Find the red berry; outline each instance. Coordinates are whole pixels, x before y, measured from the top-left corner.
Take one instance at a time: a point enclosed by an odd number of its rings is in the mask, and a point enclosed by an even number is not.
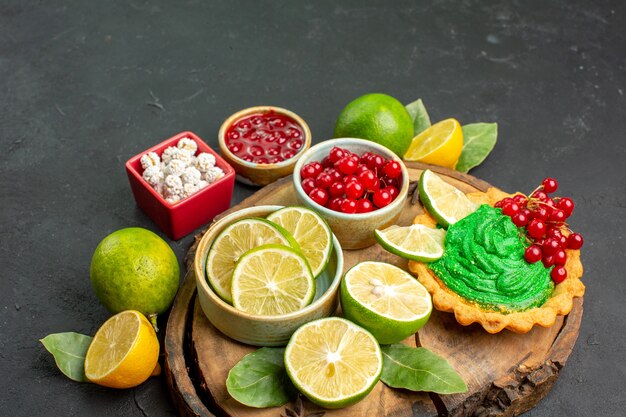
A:
[[[357,175],[357,177],[359,181],[367,190],[373,190],[373,187],[378,181],[374,172],[366,168],[366,170],[361,172]]]
[[[331,197],[340,197],[344,195],[345,191],[345,184],[342,183],[344,182],[337,181],[333,183],[332,183],[330,187],[329,188],[329,193]]]
[[[314,178],[320,173],[316,171],[316,166],[312,164],[314,163],[310,163],[305,165],[301,168],[300,174],[302,179],[310,178]]]
[[[342,173],[346,175],[350,175],[356,172],[357,168],[357,163],[349,157],[345,157],[341,159],[336,163],[336,165],[337,169]]]
[[[393,179],[398,177],[401,175],[402,171],[400,163],[394,160],[393,160],[386,163],[383,168],[383,171],[386,176]]]
[[[357,164],[357,169],[355,173],[357,176],[363,172],[365,171],[369,171],[369,169],[367,166],[367,165],[360,163]]]
[[[308,195],[315,187],[315,180],[312,178],[307,178],[303,180],[301,185],[304,192]]]
[[[316,203],[323,206],[327,203],[329,196],[327,191],[323,189],[319,188],[315,188],[308,194],[311,199]]]
[[[529,235],[534,238],[540,238],[544,236],[546,231],[546,226],[545,222],[539,219],[534,218],[527,224],[526,228]]]
[[[330,151],[328,157],[331,162],[335,163],[344,157],[345,157],[345,151],[339,147],[335,146]]]
[[[361,197],[363,194],[365,190],[362,184],[356,180],[355,181],[351,181],[346,184],[345,185],[345,192],[347,197],[355,200]]]
[[[584,241],[582,235],[581,235],[577,233],[573,233],[568,236],[567,241],[567,246],[569,249],[573,249],[575,250],[580,249],[583,245]]]
[[[553,281],[557,284],[558,284],[564,281],[567,277],[567,271],[564,266],[557,266],[551,271],[550,275]]]
[[[347,198],[345,199],[344,199],[341,205],[341,212],[352,214],[350,213],[355,213],[357,209],[357,203],[356,201],[352,199]]]
[[[513,197],[513,201],[515,201],[520,207],[524,207],[527,205],[528,201],[526,197],[522,194],[518,194]]]
[[[535,208],[535,209],[531,211],[531,218],[536,219],[544,221],[548,220],[549,214],[547,208],[543,207],[544,206],[540,206]]]
[[[560,244],[562,248],[567,248],[568,246],[567,241],[568,243],[568,237],[563,235],[562,234],[560,238],[558,238]]]
[[[327,156],[323,158],[321,162],[322,167],[325,168],[333,167],[334,163],[332,162],[328,156]]]
[[[392,200],[392,201],[396,198],[399,193],[398,189],[396,187],[392,186],[389,186],[385,187],[385,190],[389,192],[391,196]]]
[[[368,162],[368,167],[373,170],[378,170],[379,172],[385,163],[385,159],[381,156],[373,153]]]
[[[354,163],[358,165],[360,162],[360,157],[358,155],[354,154],[350,154],[349,157]]]
[[[538,200],[541,201],[547,201],[549,198],[546,192],[539,190],[537,191],[535,191],[532,195],[533,198]]]
[[[398,179],[400,178],[390,178],[386,176],[384,176],[380,178],[381,186],[387,187],[392,186],[398,188],[399,188]]]
[[[557,204],[557,207],[563,211],[568,218],[571,215],[573,211],[575,206],[573,200],[567,197],[560,199]]]
[[[551,222],[562,223],[566,220],[566,216],[563,210],[557,208],[552,211],[552,212],[549,219]]]
[[[545,268],[548,268],[554,265],[554,256],[552,255],[546,255],[544,252],[544,255],[542,259],[542,262]]]
[[[561,231],[559,227],[549,227],[546,232],[546,235],[549,237],[554,238],[558,240],[563,236]]]
[[[558,184],[556,180],[548,177],[543,180],[542,183],[543,188],[544,192],[549,194],[554,192],[558,189]]]
[[[502,208],[503,204],[503,201],[501,200],[499,201],[497,201],[494,205],[495,208]]]
[[[502,210],[503,214],[507,215],[507,216],[511,217],[519,212],[520,208],[520,207],[516,202],[512,201],[507,203],[503,205]]]
[[[374,209],[373,203],[369,200],[365,198],[364,198],[357,200],[357,208],[356,212],[359,213],[365,213],[373,211]]]
[[[354,181],[358,181],[358,178],[354,175],[347,175],[343,177],[342,176],[341,181],[345,184],[347,184],[349,182]]]
[[[373,197],[372,197],[374,205],[375,205],[379,208],[381,208],[387,206],[392,200],[391,194],[387,190],[383,188],[384,189],[379,189],[378,191],[374,192]]]
[[[526,225],[528,223],[529,219],[527,215],[521,211],[512,216],[512,220],[514,224],[518,227],[522,227]]]
[[[541,260],[542,258],[542,251],[540,247],[536,245],[532,245],[527,248],[526,249],[524,254],[525,260],[529,263],[535,263]]]
[[[333,179],[331,175],[325,172],[322,172],[316,177],[315,182],[315,186],[319,188],[328,189],[333,182]]]
[[[372,153],[368,151],[361,155],[360,162],[362,164],[368,165],[367,164],[368,162],[371,157]]]
[[[337,197],[330,199],[326,206],[327,207],[332,210],[337,211],[341,211],[341,206],[344,199],[341,197]]]
[[[509,197],[507,197],[503,199],[502,198],[501,202],[503,206],[508,203],[510,203],[514,202],[513,198]]]
[[[565,265],[567,258],[566,252],[561,249],[556,252],[555,252],[553,256],[555,265]]]
[[[522,213],[530,220],[532,217],[532,213],[530,209],[526,208],[522,208],[520,211],[520,213]]]
[[[542,246],[543,252],[548,255],[554,255],[557,251],[561,249],[561,247],[559,243],[556,239],[552,238],[547,238],[544,242]]]
[[[325,172],[331,175],[333,182],[340,181],[343,177],[343,175],[333,167],[329,167],[324,169],[323,172]]]

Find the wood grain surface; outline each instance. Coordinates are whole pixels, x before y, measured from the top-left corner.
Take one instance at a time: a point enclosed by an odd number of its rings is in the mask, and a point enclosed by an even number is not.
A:
[[[380,417],[464,416],[495,417],[516,416],[530,409],[549,392],[571,352],[577,338],[582,316],[582,299],[576,299],[571,313],[566,318],[560,317],[551,328],[534,327],[528,334],[516,334],[505,330],[493,336],[487,333],[478,325],[464,327],[458,324],[451,314],[434,311],[427,325],[414,337],[407,338],[403,343],[413,346],[423,346],[446,358],[462,376],[469,388],[467,393],[452,395],[440,395],[391,389],[380,382],[364,400],[354,406],[339,410],[327,410],[325,415],[331,417],[365,416]],[[195,301],[195,278],[190,267],[174,304],[168,322],[165,341],[166,360],[164,368],[174,403],[182,416],[210,416],[214,415],[276,417],[286,413],[284,408],[254,409],[239,404],[228,395],[224,382],[229,370],[245,355],[256,349],[231,340],[223,335],[210,324]],[[291,205],[296,203],[290,178],[285,178],[267,186],[229,210],[229,212],[254,205],[269,204]],[[411,180],[417,180],[423,169],[428,167],[439,173],[447,181],[465,192],[484,191],[491,185],[469,175],[416,163],[408,163]],[[377,260],[391,263],[406,269],[408,262],[385,251],[378,244],[362,250],[344,251],[344,271],[362,260]],[[412,204],[409,196],[398,224],[407,226],[422,210],[420,203]],[[186,261],[188,267],[193,260],[200,233],[188,253]],[[303,401],[307,413],[320,410],[314,404]]]

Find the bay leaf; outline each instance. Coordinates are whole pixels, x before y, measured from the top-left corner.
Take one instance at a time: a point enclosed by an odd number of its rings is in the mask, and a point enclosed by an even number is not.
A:
[[[387,385],[393,388],[403,388],[415,391],[428,391],[443,394],[467,392],[467,386],[460,376],[446,360],[428,349],[420,347],[414,348],[401,344],[393,344],[381,347],[383,355],[383,365],[381,380]]]
[[[464,138],[464,142],[463,149],[456,167],[457,171],[466,173],[471,169],[483,162],[495,146],[497,139],[497,123],[474,123],[462,126],[462,130]]]
[[[415,101],[406,105],[405,107],[409,113],[414,124],[414,137],[431,126],[430,118],[424,105],[422,100],[419,99]]]
[[[236,401],[248,406],[258,408],[281,406],[287,403],[297,393],[288,376],[284,364],[284,348],[270,348],[264,347],[243,357],[229,372],[226,382],[226,386],[229,393]]]
[[[65,332],[61,333],[51,334],[40,340],[43,345],[53,356],[56,364],[60,371],[69,378],[78,382],[88,382],[84,373],[84,363],[87,350],[93,339],[93,337],[73,332]]]

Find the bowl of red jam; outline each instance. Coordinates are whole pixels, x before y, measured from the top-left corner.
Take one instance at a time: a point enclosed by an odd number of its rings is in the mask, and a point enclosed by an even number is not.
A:
[[[302,155],[294,168],[293,183],[297,198],[302,204],[316,211],[326,220],[344,249],[358,249],[370,246],[376,242],[374,230],[386,228],[396,222],[406,202],[406,197],[408,193],[409,179],[407,168],[394,152],[383,146],[367,140],[354,138],[340,138],[325,141],[313,146]]]
[[[224,121],[219,131],[218,141],[222,157],[235,169],[238,181],[251,185],[264,186],[292,173],[299,157],[311,146],[311,132],[305,121],[295,113],[282,108],[271,106],[257,106],[242,110],[232,115]]]

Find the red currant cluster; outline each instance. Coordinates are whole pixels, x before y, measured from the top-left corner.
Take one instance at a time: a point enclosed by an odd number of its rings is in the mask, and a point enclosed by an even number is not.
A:
[[[549,194],[554,193],[558,187],[557,181],[552,178],[545,178],[540,186],[531,193],[530,197],[520,194],[498,201],[494,206],[502,209],[503,214],[508,215],[517,227],[524,227],[531,244],[525,251],[524,257],[529,264],[541,261],[546,268],[554,267],[551,272],[552,279],[557,284],[563,281],[567,276],[565,265],[567,258],[565,249],[580,249],[584,243],[581,234],[573,233],[565,221],[572,213],[574,209],[574,202],[568,197],[558,197],[550,198]]]
[[[400,163],[394,160],[387,160],[378,154],[367,152],[360,156],[349,151],[335,146],[330,151],[329,155],[320,162],[312,162],[303,166],[300,172],[304,192],[315,202],[332,210],[347,213],[366,213],[389,205],[400,192],[402,169]]]

